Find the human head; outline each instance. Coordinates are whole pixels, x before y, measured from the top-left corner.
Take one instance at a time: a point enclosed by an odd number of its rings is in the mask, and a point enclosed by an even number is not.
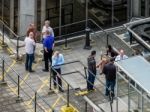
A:
[[[107,47],[108,50],[111,50],[112,48],[111,44],[110,46],[109,44]]]
[[[34,34],[35,33],[31,32],[29,33],[29,37],[33,39]]]
[[[113,63],[114,63],[115,59],[116,58],[110,58],[110,62]]]
[[[54,54],[55,58],[57,56],[59,56],[59,51],[55,51]]]
[[[50,23],[50,21],[46,20],[45,22],[45,26],[48,27],[49,27]]]
[[[96,56],[96,51],[94,50],[92,51],[91,52],[91,56]]]
[[[124,50],[122,48],[119,53],[120,53],[121,56],[125,55],[124,54]]]

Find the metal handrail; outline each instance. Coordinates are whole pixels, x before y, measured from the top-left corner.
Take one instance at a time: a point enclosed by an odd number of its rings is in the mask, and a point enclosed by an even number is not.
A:
[[[21,79],[34,93],[36,93],[36,95],[40,96],[40,95],[38,95],[38,93],[20,75],[19,73],[16,72],[13,68],[9,66],[9,64],[5,61],[4,57],[2,57],[0,56],[1,60],[3,60],[5,64],[16,74],[17,77],[19,77],[20,79],[18,79],[19,80]],[[52,109],[53,110],[52,106],[47,103],[42,97],[40,97],[50,107],[50,109]],[[18,85],[18,83],[14,81],[11,76],[8,76]],[[24,92],[27,96],[31,96],[27,94],[26,92]],[[7,73],[4,68],[5,73]],[[22,87],[21,88],[24,91]],[[19,88],[20,88],[20,85]],[[20,96],[17,96],[20,97]],[[18,95],[20,95],[18,94]],[[30,97],[31,98],[31,97]]]

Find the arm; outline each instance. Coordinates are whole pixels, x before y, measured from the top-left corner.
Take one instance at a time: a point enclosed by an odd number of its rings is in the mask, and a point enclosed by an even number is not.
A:
[[[60,65],[64,63],[64,58],[62,54],[60,54],[60,61],[56,64]]]

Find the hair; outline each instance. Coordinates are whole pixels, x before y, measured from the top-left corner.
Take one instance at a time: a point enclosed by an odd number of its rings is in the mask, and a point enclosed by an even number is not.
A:
[[[110,45],[107,46],[109,50],[112,50],[112,46]]]
[[[91,52],[92,57],[94,55],[96,55],[96,51],[94,50],[92,51]]]

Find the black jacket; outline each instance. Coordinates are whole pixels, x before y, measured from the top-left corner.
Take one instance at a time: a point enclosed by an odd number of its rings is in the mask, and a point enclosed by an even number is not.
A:
[[[106,64],[104,67],[102,72],[105,74],[106,78],[106,80],[112,81],[116,79],[116,67],[113,63],[109,62],[111,63]]]

